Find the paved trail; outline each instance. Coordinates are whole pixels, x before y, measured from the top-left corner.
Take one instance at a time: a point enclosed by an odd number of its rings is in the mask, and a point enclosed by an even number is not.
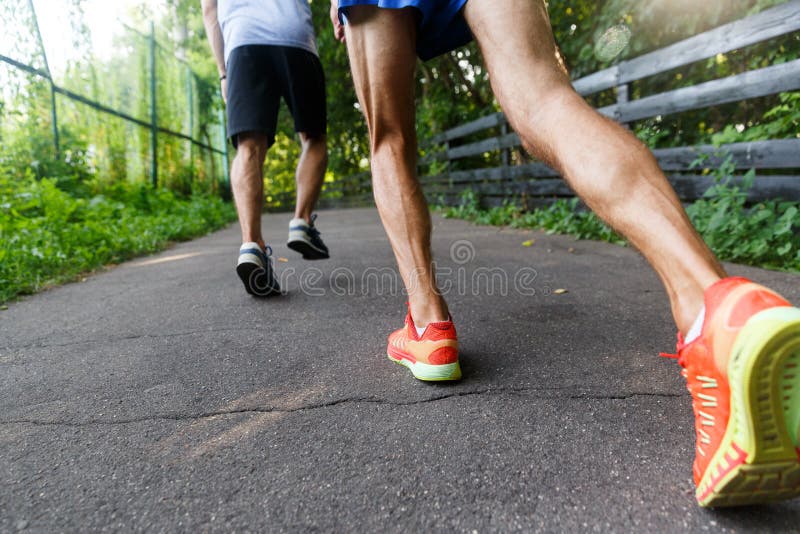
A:
[[[422,384],[385,358],[385,336],[403,321],[404,302],[387,242],[374,210],[322,211],[319,223],[334,259],[307,264],[284,246],[287,215],[266,216],[267,239],[273,243],[288,294],[278,299],[256,300],[245,294],[233,271],[239,239],[236,226],[16,303],[0,314],[0,531],[175,531],[221,530],[373,532],[554,530],[677,531],[693,530],[790,531],[800,526],[800,501],[765,507],[723,511],[700,510],[693,502],[691,476],[693,433],[690,403],[675,362],[656,355],[675,346],[666,298],[642,259],[628,248],[535,233],[473,226],[464,222],[435,219],[434,247],[462,342],[463,381],[454,385]],[[733,266],[731,272],[751,276],[800,301],[799,276]]]

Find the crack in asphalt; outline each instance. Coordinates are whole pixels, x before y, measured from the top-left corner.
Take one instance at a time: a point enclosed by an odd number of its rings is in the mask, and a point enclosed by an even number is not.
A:
[[[489,388],[445,394],[412,401],[393,401],[372,396],[344,398],[322,403],[310,404],[292,408],[270,407],[251,407],[236,409],[215,411],[196,414],[165,414],[117,420],[93,420],[81,422],[57,421],[47,421],[31,419],[0,420],[0,425],[19,424],[28,424],[38,426],[62,426],[75,427],[132,424],[151,421],[194,421],[234,415],[250,414],[295,413],[329,408],[345,404],[356,404],[360,403],[393,406],[413,406],[466,397],[489,395],[514,395],[545,399],[580,400],[627,400],[638,397],[677,398],[688,397],[689,393],[649,392],[631,392],[616,394],[603,394],[584,392],[576,392],[568,394],[556,394],[570,388],[542,388],[508,387],[506,388]]]

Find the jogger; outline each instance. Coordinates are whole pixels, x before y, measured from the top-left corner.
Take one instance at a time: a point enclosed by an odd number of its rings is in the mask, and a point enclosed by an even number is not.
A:
[[[262,240],[261,213],[264,205],[263,166],[267,152],[274,142],[281,98],[285,101],[293,117],[302,148],[296,171],[297,199],[294,217],[290,223],[288,246],[308,259],[325,259],[330,255],[315,226],[312,212],[319,196],[327,163],[326,130],[327,126],[325,80],[317,52],[309,5],[305,0],[246,0],[230,1],[202,0],[204,23],[219,72],[223,97],[227,102],[228,133],[237,151],[232,167],[231,182],[242,231],[242,241],[237,270],[247,292],[255,296],[267,296],[281,292],[270,261],[271,248]]]

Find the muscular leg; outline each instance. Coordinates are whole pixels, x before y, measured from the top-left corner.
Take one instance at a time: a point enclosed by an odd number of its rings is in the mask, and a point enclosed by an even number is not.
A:
[[[643,254],[659,275],[669,295],[676,324],[685,334],[702,306],[704,289],[724,276],[723,269],[692,226],[677,197],[648,149],[625,129],[594,111],[572,88],[568,79],[557,63],[552,32],[544,3],[540,0],[506,0],[500,10],[495,0],[468,0],[465,9],[465,17],[483,53],[496,97],[527,150],[560,171],[569,184],[591,209],[628,239]]]
[[[263,187],[263,166],[267,150],[267,137],[264,133],[249,132],[238,135],[238,146],[231,170],[231,182],[241,228],[243,242],[255,242],[264,247],[264,242],[261,230],[261,214],[264,206]]]
[[[302,150],[296,169],[297,199],[295,217],[304,219],[310,223],[311,214],[318,199],[323,182],[327,163],[327,144],[325,135],[311,136],[303,132],[299,132]]]
[[[374,194],[377,206],[399,266],[399,270],[409,294],[411,314],[418,326],[449,319],[446,304],[436,290],[430,245],[431,223],[428,207],[416,175],[417,146],[415,126],[414,83],[416,60],[416,16],[413,9],[379,9],[372,6],[356,6],[349,9],[346,36],[352,72],[360,104],[365,115],[369,131]]]

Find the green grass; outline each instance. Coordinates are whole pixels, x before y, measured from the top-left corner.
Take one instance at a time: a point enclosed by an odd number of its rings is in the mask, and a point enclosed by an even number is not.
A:
[[[144,185],[120,184],[106,188],[99,194],[70,194],[59,188],[55,179],[21,179],[0,175],[0,303],[21,295],[33,293],[51,285],[74,279],[80,274],[92,271],[104,265],[116,263],[165,248],[170,242],[189,239],[219,228],[236,218],[233,206],[215,197],[201,194],[182,199],[167,190],[154,190]]]
[[[800,272],[800,203],[772,200],[750,206],[746,203],[748,184],[752,184],[753,174],[749,173],[743,186],[732,185],[728,179],[719,178],[718,183],[707,191],[703,198],[690,205],[687,209],[689,216],[703,238],[721,260],[792,272]],[[548,232],[572,235],[579,239],[590,239],[625,245],[625,241],[591,212],[581,209],[577,199],[558,200],[548,207],[525,212],[512,205],[487,209],[479,209],[479,198],[470,190],[463,195],[459,206],[436,208],[447,218],[465,219],[479,224],[544,230]]]

